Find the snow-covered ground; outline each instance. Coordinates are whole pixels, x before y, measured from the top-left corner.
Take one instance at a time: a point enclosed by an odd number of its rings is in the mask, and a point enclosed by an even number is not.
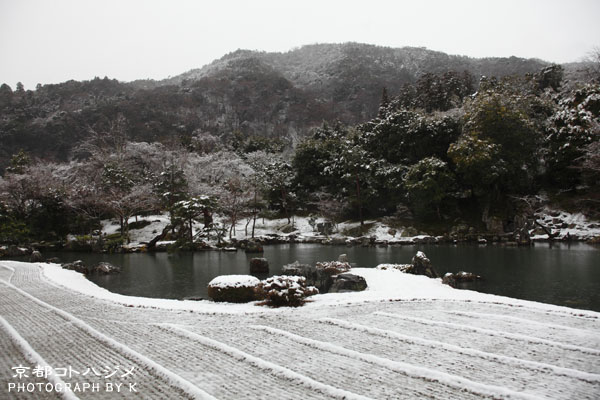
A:
[[[137,393],[121,392],[121,397],[250,399],[259,398],[313,399],[332,398],[359,399],[371,398],[410,399],[428,398],[451,399],[491,398],[522,399],[595,399],[600,391],[600,314],[454,289],[442,285],[439,280],[405,274],[394,270],[356,269],[352,271],[365,277],[370,287],[366,292],[316,295],[304,307],[272,309],[254,304],[230,305],[201,302],[137,298],[113,294],[92,284],[81,275],[52,264],[36,264],[2,261],[0,265],[0,368],[1,392],[9,397],[8,384],[16,381],[14,366],[48,365],[56,371],[67,366],[79,371],[113,366],[135,367],[135,373],[122,381],[137,383]],[[105,382],[102,376],[76,374],[59,377],[66,383]],[[95,393],[74,393],[87,398],[114,398],[115,394],[101,390]],[[22,382],[52,382],[39,376]],[[40,398],[53,396],[37,393]]]
[[[316,228],[316,224],[325,222],[321,219],[311,220],[306,217],[295,216],[289,224],[286,218],[278,219],[256,219],[255,237],[284,237],[293,235],[296,241],[322,242],[327,240],[342,242],[351,241],[356,238],[343,233],[356,231],[360,224],[356,222],[344,222],[337,224],[332,234],[328,235],[320,234]],[[568,235],[572,238],[582,240],[600,236],[600,221],[590,221],[581,213],[572,214],[547,208],[538,215],[538,220],[557,234],[556,240],[564,239]],[[413,228],[395,229],[380,221],[373,220],[364,222],[368,228],[361,237],[373,238],[376,243],[399,244],[410,244],[425,241],[436,239],[422,232],[417,236]],[[143,228],[130,230],[130,238],[131,242],[127,247],[134,248],[150,241],[158,235],[169,222],[168,213],[156,215],[137,217],[138,221],[147,221],[151,223]],[[248,220],[244,219],[236,224],[232,237],[238,240],[251,238],[252,223],[247,224]],[[102,224],[102,233],[106,235],[116,233],[120,227],[117,221],[104,220]],[[537,227],[531,230],[532,240],[547,240],[549,236]],[[223,217],[215,216],[215,222],[228,223]],[[203,228],[202,224],[197,223],[194,227],[195,233]],[[132,217],[129,223],[137,221]],[[172,242],[159,242],[167,245]],[[229,238],[228,233],[224,239]],[[215,244],[214,240],[210,243]]]
[[[564,239],[568,235],[573,238],[583,239],[583,240],[595,237],[600,237],[600,221],[594,221],[588,220],[582,213],[569,213],[565,211],[556,210],[549,208],[545,208],[539,215],[539,221],[545,226],[551,229],[553,233],[557,234],[556,239]],[[535,240],[544,240],[548,238],[547,234],[539,232],[531,238]]]
[[[260,218],[256,220],[255,231],[255,237],[271,237],[275,235],[282,237],[293,235],[297,241],[307,241],[340,240],[344,242],[355,238],[341,233],[357,229],[361,225],[357,222],[345,222],[337,224],[333,233],[329,235],[323,235],[317,231],[316,224],[324,222],[321,218],[312,221],[306,217],[294,216],[289,224],[287,218],[275,219],[266,219]],[[403,234],[403,229],[392,229],[381,221],[364,221],[369,228],[362,236],[372,237],[379,242],[395,243],[399,244],[412,243],[428,236],[426,235],[407,236]],[[150,221],[149,225],[139,229],[131,229],[129,233],[131,243],[127,246],[134,248],[148,242],[160,234],[169,221],[168,214],[163,214],[138,217],[137,221]],[[252,222],[248,223],[247,218],[237,222],[235,229],[232,233],[232,238],[239,240],[251,238]],[[109,235],[118,232],[120,226],[116,220],[103,220],[102,225],[102,234]],[[228,227],[228,223],[222,216],[215,216],[215,222],[223,223]],[[203,224],[198,223],[194,224],[194,234],[203,228]],[[133,217],[128,221],[131,223],[137,220]],[[229,240],[229,230],[224,239]],[[173,243],[171,242],[158,242],[162,243]]]

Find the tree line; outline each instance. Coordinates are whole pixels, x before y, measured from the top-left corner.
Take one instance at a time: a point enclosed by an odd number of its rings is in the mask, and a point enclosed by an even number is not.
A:
[[[232,137],[225,143],[204,132],[188,136],[175,135],[161,142],[131,141],[128,119],[122,115],[89,128],[84,141],[73,149],[67,162],[52,163],[33,159],[25,151],[14,154],[0,182],[0,242],[20,243],[33,240],[59,240],[69,233],[93,236],[103,218],[119,219],[121,240],[127,241],[131,216],[168,211],[170,235],[190,244],[204,237],[213,237],[220,241],[234,235],[239,222],[245,221],[245,234],[252,238],[257,217],[284,217],[291,223],[294,214],[317,214],[333,221],[391,216],[425,223],[450,225],[458,219],[484,222],[492,216],[506,220],[515,216],[515,197],[544,193],[577,197],[579,209],[598,215],[599,190],[600,88],[597,80],[575,83],[564,82],[562,67],[554,65],[532,74],[502,78],[482,77],[477,85],[469,73],[452,71],[438,74],[424,74],[413,85],[406,85],[393,97],[384,88],[377,117],[361,124],[348,126],[340,122],[323,123],[294,148],[262,137]],[[194,230],[196,222],[204,229]]]

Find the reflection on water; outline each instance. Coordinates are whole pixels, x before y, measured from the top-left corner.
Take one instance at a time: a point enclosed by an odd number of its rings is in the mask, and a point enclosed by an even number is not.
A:
[[[377,247],[324,246],[312,244],[266,245],[264,256],[268,259],[272,274],[279,274],[282,265],[298,260],[303,263],[337,259],[339,254],[345,253],[354,267],[374,267],[381,263],[409,263],[413,255],[419,250],[424,251],[431,260],[438,273],[467,271],[482,275],[485,281],[473,283],[469,288],[482,292],[573,307],[600,311],[600,249],[589,245],[539,244],[532,248],[491,246],[453,245],[428,245]],[[249,259],[258,255],[248,255],[241,251],[235,252],[206,251],[193,253],[101,254],[59,253],[46,256],[57,256],[63,261],[82,259],[89,264],[101,261],[107,261],[124,268],[122,274],[110,276],[93,276],[91,280],[111,291],[127,295],[181,299],[187,297],[206,297],[206,285],[215,276],[227,274],[248,274]],[[256,275],[263,279],[267,275]]]

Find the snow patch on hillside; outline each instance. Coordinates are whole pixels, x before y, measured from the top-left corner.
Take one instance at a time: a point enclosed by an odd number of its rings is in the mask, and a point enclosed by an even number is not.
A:
[[[568,237],[575,238],[584,239],[584,240],[600,236],[600,221],[593,221],[588,219],[581,213],[570,213],[565,211],[557,210],[546,207],[543,211],[537,214],[538,220],[545,226],[552,230],[553,233],[559,232],[555,239],[560,240]],[[543,240],[548,238],[548,234],[538,234],[531,237],[535,240]]]

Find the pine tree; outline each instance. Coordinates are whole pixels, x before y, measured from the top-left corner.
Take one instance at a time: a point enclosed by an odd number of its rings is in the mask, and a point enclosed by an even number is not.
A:
[[[388,107],[390,103],[390,100],[387,91],[386,87],[383,87],[382,91],[382,95],[379,108],[378,114],[378,118],[383,119],[387,115]]]

